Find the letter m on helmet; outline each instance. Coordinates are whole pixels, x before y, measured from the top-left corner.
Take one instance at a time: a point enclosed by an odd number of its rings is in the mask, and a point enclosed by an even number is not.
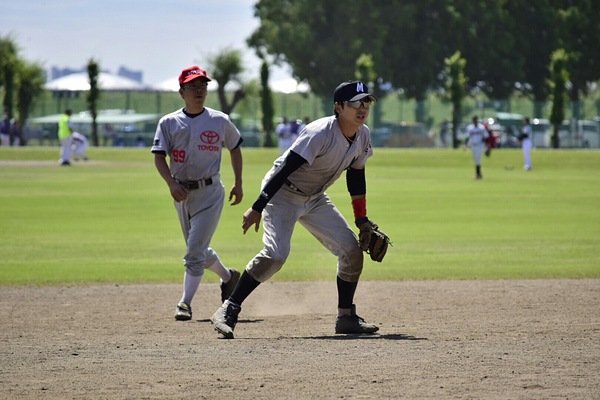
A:
[[[356,92],[365,92],[363,82],[357,82],[356,87]]]

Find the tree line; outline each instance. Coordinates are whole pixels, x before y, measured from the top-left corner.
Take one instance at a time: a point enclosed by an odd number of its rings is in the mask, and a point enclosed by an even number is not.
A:
[[[600,77],[600,46],[596,46],[600,35],[600,2],[595,0],[404,0],[367,0],[343,3],[315,0],[258,0],[253,9],[261,24],[246,41],[263,60],[260,79],[264,127],[272,129],[272,101],[268,86],[268,65],[284,62],[290,65],[296,78],[309,84],[314,94],[328,100],[340,80],[359,79],[369,82],[378,98],[397,94],[416,101],[415,121],[426,122],[425,101],[429,93],[436,93],[453,104],[453,121],[462,119],[460,103],[465,96],[484,95],[491,100],[507,100],[516,93],[529,97],[534,103],[534,117],[542,117],[542,106],[549,101],[553,101],[551,122],[560,120],[561,108],[570,101],[574,120],[580,118],[579,99],[587,94]],[[14,41],[11,37],[0,37],[0,88],[3,92],[3,112],[24,123],[36,99],[43,89],[44,77],[42,66],[19,59]],[[231,80],[238,80],[243,67],[239,51],[226,49],[210,60],[213,76],[219,83],[219,98],[225,112],[229,113],[248,91],[242,84],[229,101],[223,87]],[[330,113],[330,101],[324,101],[325,112]],[[379,120],[374,108],[374,122]]]
[[[275,63],[284,61],[291,66],[297,79],[308,82],[313,92],[327,99],[341,79],[367,79],[379,96],[397,92],[417,102],[415,120],[425,123],[424,102],[429,93],[434,92],[447,99],[456,99],[457,92],[451,94],[452,86],[464,96],[482,94],[493,100],[507,100],[518,91],[534,101],[534,116],[542,118],[542,105],[549,100],[561,102],[552,95],[563,96],[557,89],[552,72],[558,56],[568,78],[564,88],[573,106],[573,118],[579,119],[579,100],[589,92],[591,85],[600,78],[600,48],[597,44],[600,36],[600,1],[590,0],[370,0],[342,3],[316,0],[259,0],[255,6],[255,14],[260,20],[260,25],[248,40],[248,45],[256,50],[258,55],[269,58]],[[453,71],[461,76],[452,76]]]
[[[39,63],[27,61],[19,57],[17,45],[12,37],[0,37],[0,88],[3,95],[2,99],[3,119],[7,123],[11,144],[19,144],[24,145],[23,128],[35,101],[39,98],[44,89],[45,76],[43,68]]]

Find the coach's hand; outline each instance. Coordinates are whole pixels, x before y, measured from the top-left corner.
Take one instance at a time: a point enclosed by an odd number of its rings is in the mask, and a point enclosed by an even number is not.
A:
[[[242,201],[243,197],[243,191],[241,186],[238,186],[234,185],[231,190],[229,196],[229,200],[231,205],[236,205],[240,203]],[[232,199],[234,199],[233,203]]]
[[[181,185],[177,182],[176,181],[172,181],[169,185],[170,192],[173,198],[176,202],[180,202],[186,200],[188,195],[188,191]]]
[[[243,214],[243,225],[242,223],[243,235],[255,224],[255,232],[258,232],[260,224],[261,217],[261,213],[256,211],[250,208]]]

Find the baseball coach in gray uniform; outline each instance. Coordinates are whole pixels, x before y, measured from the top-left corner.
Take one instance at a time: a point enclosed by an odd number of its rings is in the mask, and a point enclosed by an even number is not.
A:
[[[355,313],[354,296],[363,267],[363,253],[359,246],[356,234],[325,192],[344,172],[353,208],[355,220],[366,220],[366,190],[365,165],[367,160],[373,153],[369,128],[365,124],[369,114],[370,106],[378,99],[368,92],[367,84],[359,81],[341,83],[334,91],[334,109],[335,115],[319,119],[307,125],[289,149],[275,161],[263,180],[260,195],[251,208],[244,213],[242,227],[244,235],[253,225],[257,233],[262,217],[264,230],[263,239],[264,247],[248,264],[232,294],[213,315],[211,319],[215,329],[226,338],[234,338],[233,333],[243,301],[260,285],[282,268],[289,254],[292,234],[297,221],[337,258],[337,277],[338,305],[335,332],[341,334],[373,333],[379,330],[377,326],[366,322]]]
[[[239,278],[240,274],[237,270],[225,267],[214,250],[209,245],[218,225],[224,204],[225,190],[220,178],[220,169],[223,147],[229,151],[234,175],[234,182],[229,193],[229,199],[232,205],[239,204],[243,198],[242,181],[242,155],[240,147],[242,140],[240,133],[225,113],[203,106],[208,93],[207,86],[210,80],[205,71],[196,65],[183,70],[179,76],[180,92],[186,106],[163,117],[159,121],[151,150],[154,155],[155,165],[160,175],[168,186],[176,208],[187,247],[187,251],[184,257],[185,269],[182,298],[176,307],[175,319],[183,321],[192,319],[191,303],[199,287],[205,268],[214,272],[221,278],[221,301],[229,297]],[[171,163],[167,164],[167,155]]]

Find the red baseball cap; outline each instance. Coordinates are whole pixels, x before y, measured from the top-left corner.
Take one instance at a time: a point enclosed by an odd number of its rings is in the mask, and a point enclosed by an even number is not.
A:
[[[199,78],[203,78],[207,81],[211,81],[207,74],[205,70],[201,69],[198,65],[194,65],[183,70],[179,76],[179,82],[180,86],[193,80]]]

